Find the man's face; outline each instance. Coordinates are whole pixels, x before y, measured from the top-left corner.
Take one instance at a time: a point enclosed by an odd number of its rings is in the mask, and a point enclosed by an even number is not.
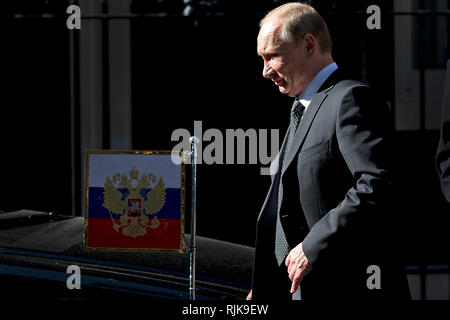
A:
[[[262,26],[259,33],[257,43],[257,49],[258,55],[262,57],[264,61],[263,76],[273,81],[278,87],[281,93],[287,94],[292,97],[298,96],[306,87],[309,83],[307,58],[302,40],[298,46],[286,41],[281,41],[278,36],[281,29],[281,23],[273,22],[269,21]]]

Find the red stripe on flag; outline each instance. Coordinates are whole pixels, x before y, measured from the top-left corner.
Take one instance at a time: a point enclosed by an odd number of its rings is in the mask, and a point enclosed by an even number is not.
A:
[[[121,227],[117,232],[113,227],[112,219],[98,218],[88,218],[88,238],[87,245],[91,248],[102,248],[135,249],[180,249],[180,245],[181,229],[180,220],[176,219],[159,219],[160,225],[154,229],[146,228],[147,233],[144,235],[133,238],[133,237],[125,235],[122,232],[125,227]],[[115,219],[116,223],[120,223],[118,219]]]

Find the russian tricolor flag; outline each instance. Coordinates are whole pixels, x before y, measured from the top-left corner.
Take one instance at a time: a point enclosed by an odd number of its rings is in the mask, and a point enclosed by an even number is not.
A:
[[[86,182],[85,249],[124,250],[156,250],[181,251],[184,246],[184,166],[181,161],[173,161],[175,155],[169,152],[101,151],[88,151],[86,154],[87,176]]]

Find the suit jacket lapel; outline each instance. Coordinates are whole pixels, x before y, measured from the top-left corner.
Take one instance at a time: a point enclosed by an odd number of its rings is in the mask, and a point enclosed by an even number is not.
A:
[[[328,96],[326,92],[320,92],[315,95],[307,109],[304,115],[294,136],[293,140],[292,145],[288,153],[284,155],[285,159],[283,163],[282,170],[282,176],[294,158],[299,148],[302,144],[308,132],[315,117],[323,102]]]
[[[279,162],[284,164],[282,167],[282,176],[294,158],[300,146],[302,145],[305,138],[317,113],[325,99],[327,98],[328,94],[327,94],[333,87],[338,82],[343,79],[343,72],[338,69],[330,75],[326,81],[322,85],[319,89],[317,94],[313,98],[304,115],[294,136],[294,140],[291,148],[288,154],[283,155],[285,159],[286,157],[285,163]]]
[[[285,135],[284,139],[279,152],[272,162],[271,166],[274,165],[275,167],[274,169],[275,173],[272,177],[272,179],[270,187],[265,200],[262,207],[257,219],[257,221],[259,221],[268,204],[268,202],[272,195],[273,189],[276,188],[277,193],[278,191],[279,181],[279,177],[281,170],[280,170],[282,165],[285,154],[284,150],[285,150],[289,131],[287,131]]]
[[[287,169],[294,158],[297,151],[302,144],[317,113],[327,96],[327,92],[341,79],[341,73],[337,69],[324,83],[320,88],[310,104],[300,124],[294,137],[294,142],[288,155],[285,151],[289,129],[286,133],[278,155],[274,159],[273,164],[276,168],[274,176],[272,178],[272,182],[265,200],[257,219],[259,221],[271,198],[273,192],[279,192],[279,178],[285,171]],[[284,163],[284,158],[286,158],[287,163]]]

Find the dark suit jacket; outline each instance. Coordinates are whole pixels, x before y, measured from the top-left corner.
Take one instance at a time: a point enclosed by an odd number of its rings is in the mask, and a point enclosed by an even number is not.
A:
[[[408,297],[409,293],[403,268],[395,259],[395,241],[392,236],[395,214],[389,211],[391,184],[390,148],[391,122],[390,111],[386,103],[377,97],[367,85],[354,81],[338,81],[339,75],[336,71],[324,84],[314,97],[306,111],[295,134],[294,141],[289,153],[284,155],[286,137],[274,165],[278,162],[278,171],[272,178],[272,183],[258,218],[253,283],[253,299],[289,299],[290,282],[285,271],[280,271],[274,260],[274,237],[276,216],[279,212],[284,230],[291,249],[303,241],[303,249],[313,268],[301,283],[302,299],[385,297]],[[375,264],[381,268],[381,290],[369,290],[366,283],[369,275],[366,268]]]
[[[450,204],[450,59],[447,65],[447,71],[445,87],[443,107],[442,116],[442,124],[440,134],[440,138],[436,157],[436,161],[437,169],[439,176],[441,184],[441,188],[446,199]]]

